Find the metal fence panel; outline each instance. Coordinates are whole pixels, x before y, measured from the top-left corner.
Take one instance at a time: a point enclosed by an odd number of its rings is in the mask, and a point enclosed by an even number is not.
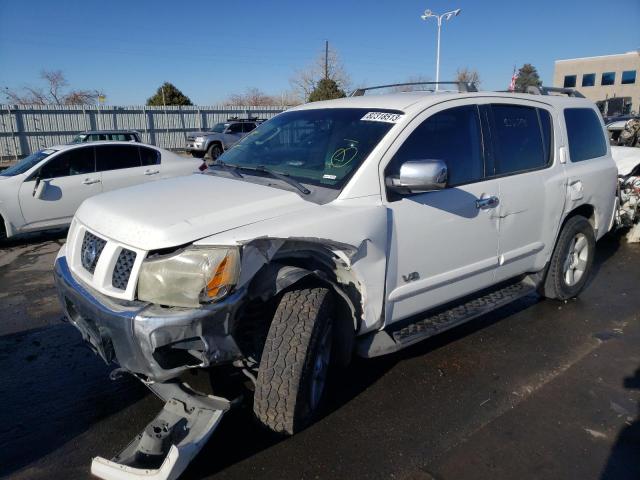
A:
[[[212,127],[216,123],[225,121],[232,117],[246,118],[248,116],[268,119],[288,108],[277,106],[176,106],[158,107],[136,106],[112,106],[20,105],[0,105],[0,162],[6,163],[30,154],[40,149],[70,142],[75,135],[81,131],[108,129],[123,130],[130,129],[140,131],[144,142],[161,147],[174,150],[184,148],[186,132]]]

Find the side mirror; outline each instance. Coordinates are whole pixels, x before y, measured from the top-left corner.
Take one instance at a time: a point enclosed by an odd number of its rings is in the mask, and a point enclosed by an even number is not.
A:
[[[389,188],[399,193],[422,193],[446,188],[448,173],[447,167],[444,161],[435,159],[436,160],[411,160],[406,162],[401,165],[399,175],[395,176],[390,176],[386,178],[386,183]]]

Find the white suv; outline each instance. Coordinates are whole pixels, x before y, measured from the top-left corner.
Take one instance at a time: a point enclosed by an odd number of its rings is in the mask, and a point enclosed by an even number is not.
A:
[[[188,369],[225,367],[245,374],[253,384],[253,410],[258,421],[277,433],[294,434],[312,421],[320,406],[330,365],[346,365],[354,351],[367,358],[396,351],[533,292],[562,301],[582,291],[591,269],[596,241],[609,230],[614,218],[617,173],[596,106],[585,99],[561,96],[479,92],[413,93],[365,95],[298,106],[264,123],[219,158],[206,174],[157,182],[94,197],[81,206],[55,264],[57,284],[68,317],[100,356],[142,379],[168,404],[177,401],[210,416],[206,427],[196,427],[196,420],[168,405],[160,416],[169,431],[179,418],[186,421],[194,438],[172,442],[184,460],[208,435],[230,403],[195,393],[174,379]],[[130,469],[136,467],[135,451],[167,452],[144,434],[116,459]],[[123,467],[97,458],[93,471],[106,478]]]

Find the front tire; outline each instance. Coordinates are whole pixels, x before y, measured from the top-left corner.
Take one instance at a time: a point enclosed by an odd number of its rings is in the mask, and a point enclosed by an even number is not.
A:
[[[581,216],[574,216],[565,223],[556,244],[550,263],[548,272],[541,292],[543,296],[554,299],[565,300],[577,296],[583,289],[588,279],[592,267],[595,248],[595,237],[593,229],[588,220]]]
[[[218,143],[214,143],[209,147],[208,151],[208,155],[210,159],[212,162],[216,160],[223,152],[222,148]]]
[[[192,157],[202,159],[200,158],[204,158],[206,152],[196,151],[191,151],[191,153]]]
[[[332,317],[334,310],[333,294],[326,288],[309,288],[286,292],[282,297],[277,308],[267,336],[258,371],[253,409],[258,420],[273,432],[291,435],[305,428],[315,419],[324,395],[331,357],[332,343]]]

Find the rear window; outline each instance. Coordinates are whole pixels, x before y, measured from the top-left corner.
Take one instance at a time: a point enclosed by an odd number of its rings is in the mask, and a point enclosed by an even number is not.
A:
[[[138,147],[131,145],[102,145],[97,147],[96,153],[97,169],[99,171],[104,171],[128,168],[139,167],[141,166],[141,162],[138,150]]]
[[[607,151],[606,142],[600,120],[597,114],[593,109],[587,108],[569,108],[564,110],[564,115],[569,143],[570,161],[577,162],[600,157],[605,155]]]
[[[495,169],[495,175],[504,175],[542,168],[550,163],[551,122],[548,112],[532,107],[516,105],[509,105],[493,104],[492,108],[494,120],[495,139],[497,154]]]
[[[144,166],[160,164],[160,152],[156,150],[150,148],[144,147],[139,147],[140,156],[142,165]]]

